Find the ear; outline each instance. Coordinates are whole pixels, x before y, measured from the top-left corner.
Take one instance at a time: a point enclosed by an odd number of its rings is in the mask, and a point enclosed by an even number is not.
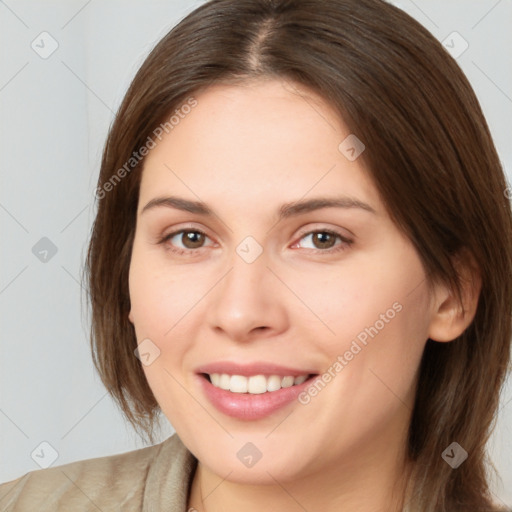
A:
[[[131,323],[133,324],[134,322],[133,317],[131,309],[128,315],[128,318]]]
[[[436,284],[432,305],[431,320],[429,328],[429,338],[434,341],[443,342],[452,341],[462,334],[471,323],[476,313],[482,283],[481,274],[472,254],[464,250],[453,259],[455,267],[460,277],[462,305],[458,299],[457,294],[445,284]]]

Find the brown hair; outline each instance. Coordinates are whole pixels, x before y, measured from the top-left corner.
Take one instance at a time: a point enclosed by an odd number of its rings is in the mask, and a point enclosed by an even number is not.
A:
[[[128,316],[130,307],[128,277],[143,159],[126,168],[126,163],[148,140],[155,128],[192,95],[215,83],[235,83],[262,78],[278,78],[301,84],[320,94],[340,115],[347,126],[367,147],[361,156],[394,222],[413,243],[430,279],[448,283],[456,292],[461,287],[454,256],[468,253],[479,268],[483,283],[474,321],[458,339],[449,343],[426,342],[408,440],[408,454],[414,465],[411,506],[414,511],[494,510],[487,481],[485,445],[495,421],[500,390],[507,372],[510,355],[512,284],[512,218],[505,177],[477,98],[462,71],[437,40],[410,16],[381,0],[212,0],[200,6],[174,27],[152,50],[133,80],[112,125],[104,149],[98,185],[98,206],[85,267],[92,308],[91,344],[94,362],[102,381],[133,427],[153,443],[152,432],[159,408],[134,352],[138,342]],[[468,460],[454,471],[441,457],[442,452],[455,440],[469,453]],[[114,182],[112,178],[123,165],[126,172]]]

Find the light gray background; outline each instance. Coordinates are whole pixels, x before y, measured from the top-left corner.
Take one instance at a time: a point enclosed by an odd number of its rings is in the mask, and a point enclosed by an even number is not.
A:
[[[179,20],[203,2],[199,1],[51,1],[0,1],[0,160],[1,164],[0,221],[1,228],[0,305],[2,315],[0,373],[0,483],[41,467],[33,459],[48,465],[53,450],[43,448],[46,458],[31,458],[33,452],[41,453],[40,443],[47,441],[59,455],[52,465],[133,450],[144,445],[127,426],[93,370],[89,349],[87,317],[82,315],[80,275],[94,214],[93,199],[103,145],[109,126],[132,77],[153,45]],[[512,107],[512,32],[512,4],[510,0],[451,1],[403,0],[393,3],[408,12],[442,41],[455,30],[468,42],[469,48],[456,59],[473,85],[488,120],[500,157],[510,177],[512,166],[511,129]],[[496,499],[512,506],[512,397],[510,381],[504,393],[496,430],[490,442],[490,454],[503,480],[493,486]],[[60,45],[50,57],[42,59],[30,45],[45,30]],[[57,253],[44,264],[32,253],[32,247],[43,237],[47,237],[57,246]],[[162,440],[174,431],[165,418]]]

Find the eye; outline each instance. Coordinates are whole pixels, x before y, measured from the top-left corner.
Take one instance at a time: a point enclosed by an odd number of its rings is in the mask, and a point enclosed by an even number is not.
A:
[[[301,235],[301,240],[309,239],[313,245],[312,249],[316,252],[331,253],[347,249],[353,242],[353,240],[351,240],[336,231],[324,229],[314,230]],[[340,240],[340,244],[336,244],[336,239]],[[295,243],[293,247],[298,246]]]
[[[210,238],[202,230],[195,228],[189,228],[172,232],[162,237],[158,242],[160,244],[165,244],[166,248],[172,252],[181,255],[193,256],[199,250],[204,248],[205,240]],[[354,241],[333,230],[322,229],[307,232],[302,234],[300,240],[304,240],[309,239],[313,245],[312,250],[316,253],[333,253],[347,249]],[[298,242],[291,247],[294,248],[298,246]],[[337,238],[341,242],[336,244]]]
[[[197,250],[203,248],[202,246],[206,238],[210,238],[204,232],[196,228],[192,229],[184,229],[170,233],[166,235],[157,242],[165,245],[169,241],[169,250],[178,254],[183,254],[192,255]],[[178,243],[182,243],[182,247],[179,247]]]

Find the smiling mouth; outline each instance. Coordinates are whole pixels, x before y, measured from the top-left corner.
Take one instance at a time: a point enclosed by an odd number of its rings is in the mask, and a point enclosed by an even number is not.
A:
[[[266,376],[261,374],[251,376],[233,375],[222,373],[201,373],[200,375],[211,383],[214,387],[235,393],[246,394],[258,394],[271,393],[281,389],[300,385],[307,381],[312,379],[319,374],[306,374],[298,376],[274,375],[270,375]]]

